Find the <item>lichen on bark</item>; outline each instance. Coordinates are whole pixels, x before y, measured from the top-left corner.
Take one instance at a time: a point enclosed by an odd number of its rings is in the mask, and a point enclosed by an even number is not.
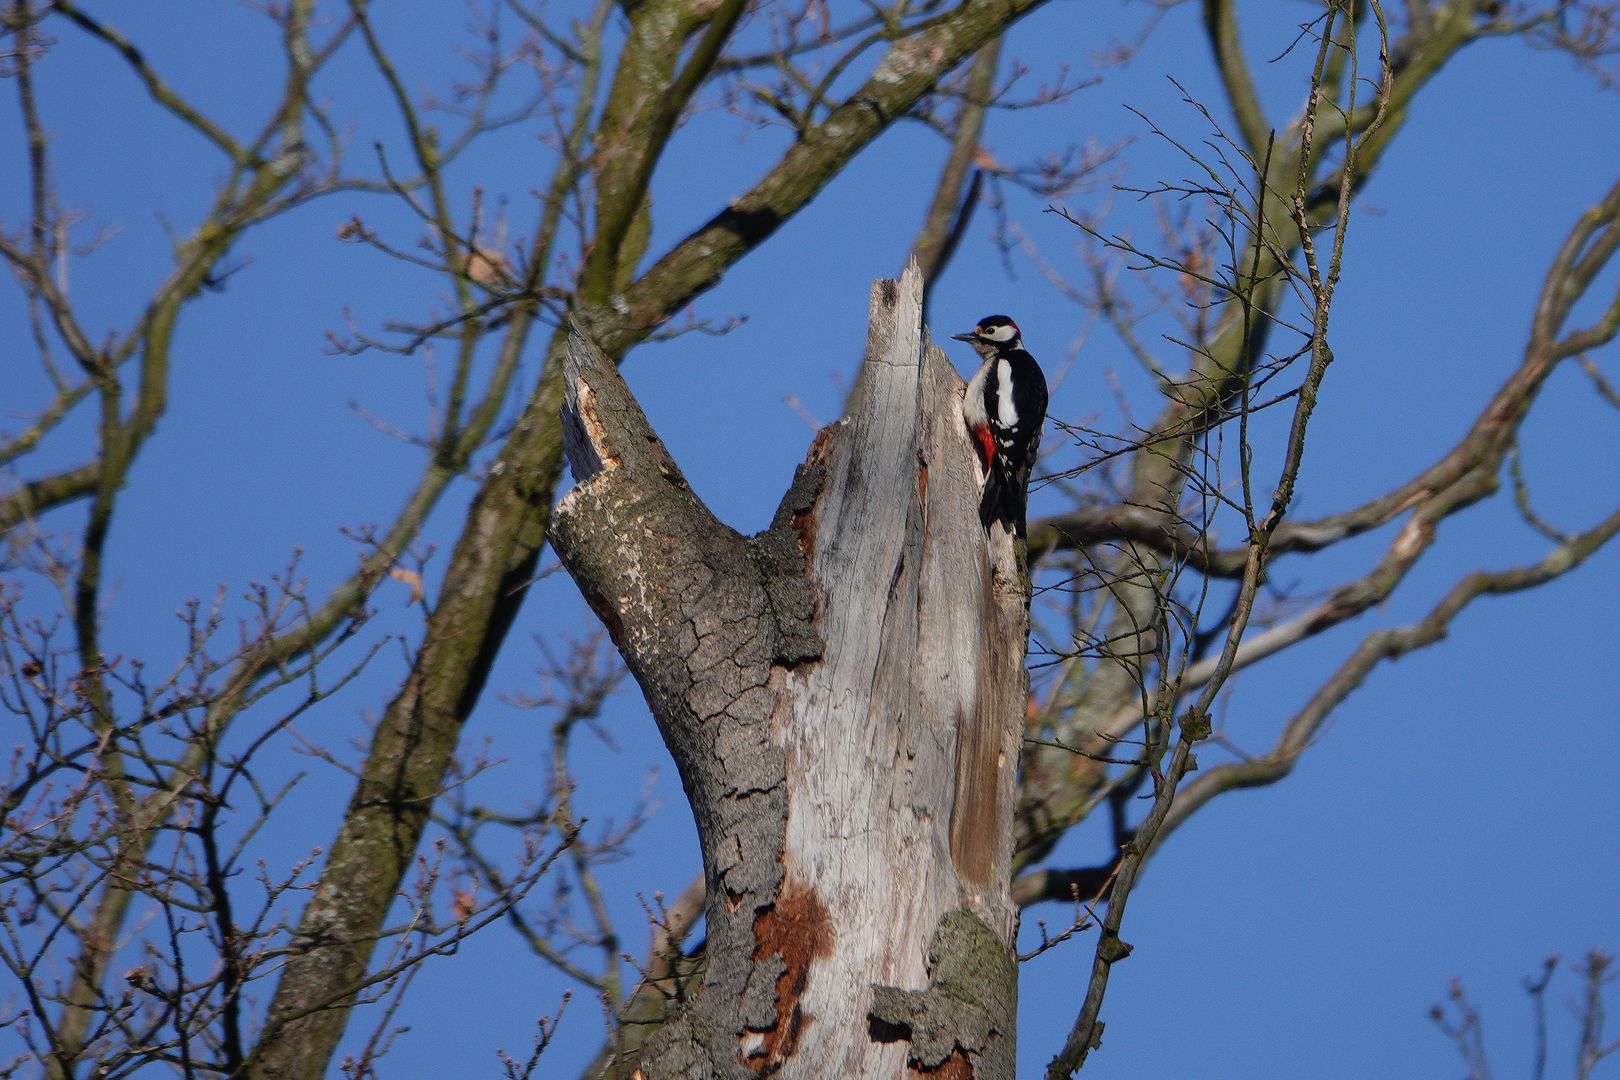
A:
[[[946,913],[931,939],[928,952],[930,983],[923,991],[874,984],[870,1014],[875,1038],[903,1038],[909,1042],[908,1063],[923,1072],[937,1071],[960,1054],[970,1070],[961,1076],[1012,1078],[1015,1061],[1016,965],[1001,939],[980,919],[966,908]]]

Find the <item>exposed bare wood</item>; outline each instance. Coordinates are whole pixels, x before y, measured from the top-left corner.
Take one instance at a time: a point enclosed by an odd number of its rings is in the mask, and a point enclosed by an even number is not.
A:
[[[922,275],[912,266],[899,282],[877,283],[861,380],[850,417],[819,434],[770,531],[746,540],[712,519],[649,429],[612,365],[577,332],[569,341],[568,451],[580,484],[558,506],[551,535],[557,551],[613,634],[646,695],[691,796],[705,859],[709,941],[702,993],[643,1048],[639,1067],[647,1077],[672,1076],[701,1052],[719,1075],[901,1077],[959,1055],[986,1077],[1012,1076],[1011,951],[1015,914],[1009,891],[1012,794],[1026,683],[1022,660],[1027,598],[1010,536],[998,529],[987,539],[974,514],[978,477],[959,412],[960,378],[922,333]],[[947,996],[927,996],[962,966],[1002,972],[977,990],[980,1022],[941,1044]],[[716,1046],[733,1046],[735,1062],[716,1061]]]

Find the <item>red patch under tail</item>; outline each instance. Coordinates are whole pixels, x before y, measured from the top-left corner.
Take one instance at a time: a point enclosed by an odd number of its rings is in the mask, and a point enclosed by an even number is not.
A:
[[[987,425],[974,428],[971,432],[980,456],[982,466],[987,473],[995,456],[995,439],[990,429]]]

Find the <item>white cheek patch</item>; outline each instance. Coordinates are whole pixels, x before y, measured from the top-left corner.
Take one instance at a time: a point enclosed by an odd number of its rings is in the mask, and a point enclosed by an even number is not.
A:
[[[980,336],[986,339],[1000,343],[1012,340],[1017,334],[1016,328],[1010,325],[1002,324],[995,326],[984,332]]]

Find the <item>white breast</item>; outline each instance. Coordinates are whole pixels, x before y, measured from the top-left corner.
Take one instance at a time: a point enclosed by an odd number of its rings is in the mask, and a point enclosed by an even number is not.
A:
[[[985,397],[985,385],[992,366],[996,361],[992,359],[982,364],[969,382],[963,399],[963,413],[965,421],[970,428],[987,427],[989,423]]]

